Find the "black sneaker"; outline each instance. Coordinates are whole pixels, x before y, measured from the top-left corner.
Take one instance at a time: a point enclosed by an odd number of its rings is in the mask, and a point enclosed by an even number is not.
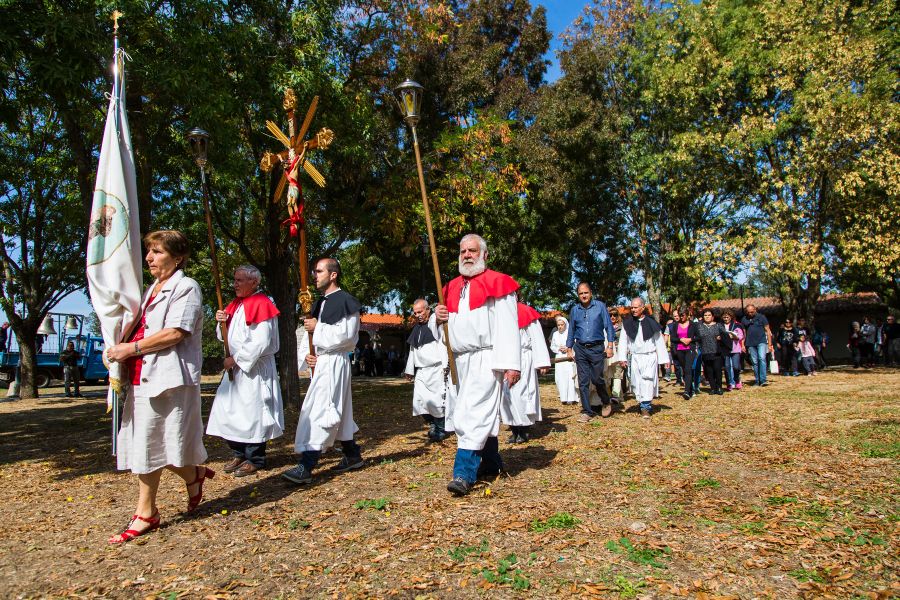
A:
[[[308,484],[313,480],[310,471],[303,465],[301,464],[297,466],[283,473],[282,472],[282,477],[296,484]]]
[[[338,464],[332,469],[336,472],[340,473],[361,468],[365,465],[365,461],[361,456],[349,457],[345,455]]]
[[[457,496],[464,496],[469,494],[473,486],[468,482],[461,478],[455,478],[450,482],[448,483],[447,488],[450,492]]]

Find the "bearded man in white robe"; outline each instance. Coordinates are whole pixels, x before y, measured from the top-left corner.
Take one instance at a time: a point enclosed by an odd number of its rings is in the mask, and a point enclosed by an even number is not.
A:
[[[507,275],[486,269],[487,245],[484,239],[475,234],[467,234],[460,242],[459,267],[460,276],[452,280],[444,289],[445,304],[437,306],[435,312],[438,325],[449,322],[449,336],[459,379],[459,385],[451,416],[457,436],[457,448],[452,479],[447,486],[449,492],[460,496],[468,494],[479,477],[498,474],[503,470],[497,439],[500,423],[499,414],[504,384],[511,388],[520,380],[521,355],[515,293],[520,285]]]
[[[429,427],[428,438],[433,442],[443,441],[448,435],[445,426],[447,399],[451,385],[447,368],[448,364],[446,346],[438,340],[439,336],[436,320],[425,299],[417,299],[413,305],[413,313],[416,323],[407,340],[409,347],[409,357],[403,374],[408,381],[414,381],[413,400],[413,416],[421,416]]]
[[[358,429],[353,417],[351,382],[351,362],[349,356],[357,345],[361,306],[358,300],[339,287],[341,271],[338,261],[330,257],[318,260],[313,273],[320,296],[313,308],[311,317],[304,320],[305,330],[313,334],[313,346],[315,353],[306,355],[306,361],[313,373],[301,410],[295,438],[295,451],[302,456],[298,465],[282,474],[285,479],[300,485],[312,482],[312,472],[324,451],[333,446],[335,441],[341,441],[343,457],[334,470],[343,472],[364,467],[360,448],[353,438]]]
[[[518,384],[512,388],[504,388],[504,396],[501,405],[501,422],[510,427],[511,435],[508,441],[513,444],[526,443],[530,438],[530,427],[536,422],[542,420],[538,376],[548,373],[551,361],[540,323],[540,314],[537,310],[519,302],[517,308],[521,350],[521,378]]]
[[[284,430],[284,418],[282,400],[275,359],[275,354],[279,351],[278,310],[269,298],[258,291],[261,275],[257,267],[242,265],[235,270],[233,283],[236,297],[225,309],[216,312],[218,338],[222,339],[221,323],[227,324],[230,355],[223,360],[225,371],[211,409],[206,434],[224,438],[234,455],[231,461],[224,467],[224,471],[242,477],[252,474],[265,466],[267,441],[281,436]]]
[[[616,353],[616,360],[623,366],[628,366],[632,390],[640,406],[641,415],[645,419],[651,418],[652,402],[658,388],[659,365],[668,364],[669,358],[660,326],[653,318],[646,314],[646,308],[643,299],[637,297],[632,300],[630,305],[631,317],[623,321],[622,332]]]

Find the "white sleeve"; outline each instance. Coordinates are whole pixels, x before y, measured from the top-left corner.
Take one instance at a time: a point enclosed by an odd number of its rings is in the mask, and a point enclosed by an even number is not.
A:
[[[248,373],[271,345],[272,335],[277,335],[277,320],[273,318],[259,323],[252,324],[248,327],[249,335],[247,339],[231,346],[232,357],[238,366],[244,373]]]
[[[551,366],[551,361],[546,342],[543,336],[543,331],[540,325],[540,321],[536,320],[528,326],[528,333],[531,338],[532,342],[533,365],[535,369]]]
[[[624,333],[624,327],[622,327],[616,347],[616,352],[613,358],[614,362],[627,362],[630,343],[630,339],[628,335]]]
[[[313,343],[318,351],[323,352],[327,352],[338,349],[342,346],[354,345],[358,339],[358,333],[360,320],[358,312],[344,318],[332,325],[326,324],[320,321],[316,325],[313,336]]]
[[[405,368],[404,373],[411,376],[415,374],[415,363],[414,358],[415,348],[412,346],[410,346],[407,363]]]
[[[558,340],[559,336],[558,331],[554,331],[551,335],[550,342],[550,351],[554,353],[554,354],[559,353],[559,349],[561,346]]]
[[[662,335],[657,335],[655,338],[655,344],[657,357],[659,365],[667,364],[670,362],[669,353]]]
[[[493,300],[493,319],[492,328],[493,338],[492,342],[493,346],[490,364],[492,369],[498,371],[514,370],[521,371],[521,345],[519,332],[516,295],[513,293]]]

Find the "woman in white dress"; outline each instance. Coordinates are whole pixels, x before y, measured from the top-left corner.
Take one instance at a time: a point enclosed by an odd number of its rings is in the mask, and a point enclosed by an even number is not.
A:
[[[107,349],[107,357],[110,362],[123,362],[129,367],[130,379],[123,382],[126,396],[118,438],[117,466],[121,470],[130,470],[138,476],[138,502],[132,518],[125,531],[109,538],[111,544],[123,543],[158,528],[160,520],[156,497],[163,469],[168,469],[183,479],[187,487],[188,510],[194,509],[202,500],[204,480],[215,475],[214,471],[201,465],[208,457],[202,441],[203,431],[200,397],[201,343],[203,317],[201,292],[197,282],[185,276],[183,270],[190,252],[188,239],[179,231],[161,230],[147,234],[144,239],[148,269],[156,279],[145,295],[139,318],[127,331],[132,331],[126,341]]]
[[[563,361],[555,363],[555,380],[562,405],[573,405],[579,403],[575,382],[575,366],[573,361]],[[550,340],[550,349],[555,358],[567,358],[567,352],[566,344],[568,333],[568,320],[560,315],[556,317],[557,330],[552,333]]]

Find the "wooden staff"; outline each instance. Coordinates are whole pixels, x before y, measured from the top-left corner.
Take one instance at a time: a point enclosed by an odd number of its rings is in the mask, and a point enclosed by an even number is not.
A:
[[[219,311],[224,311],[224,306],[221,288],[221,283],[211,217],[211,211],[207,183],[205,176],[205,168],[201,165],[201,179],[203,190],[205,217],[207,228],[208,240],[210,251],[212,272],[214,280],[216,294]],[[228,328],[226,322],[218,323],[221,327],[224,344],[224,350],[226,358],[230,357],[230,351],[228,339]],[[231,368],[226,370],[230,382],[234,380],[234,374]]]
[[[439,304],[445,304],[438,260],[425,184],[424,176],[417,137],[416,128],[411,126],[421,194],[425,217],[427,230]],[[448,364],[450,371],[451,380],[454,386],[458,386],[458,379],[454,356],[451,348],[448,323],[444,323],[443,328],[445,345],[448,353]]]

